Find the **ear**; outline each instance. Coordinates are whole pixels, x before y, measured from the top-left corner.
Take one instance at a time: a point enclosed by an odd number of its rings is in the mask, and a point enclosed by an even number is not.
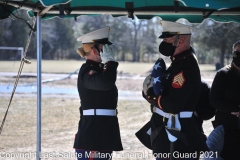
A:
[[[184,37],[180,37],[178,42],[179,44],[183,44],[185,39]]]
[[[93,54],[97,54],[96,48],[93,47],[92,50]]]
[[[96,48],[91,48],[94,50],[92,50],[94,55],[100,56],[100,54],[97,50]]]

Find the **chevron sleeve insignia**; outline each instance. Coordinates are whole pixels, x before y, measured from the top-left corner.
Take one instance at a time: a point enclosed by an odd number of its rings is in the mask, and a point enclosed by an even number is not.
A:
[[[183,71],[174,76],[172,83],[172,87],[175,88],[182,88],[182,86],[183,86],[185,82],[185,78],[183,74]]]

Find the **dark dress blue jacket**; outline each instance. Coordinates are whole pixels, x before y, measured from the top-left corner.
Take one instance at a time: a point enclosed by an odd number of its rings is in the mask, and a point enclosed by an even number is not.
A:
[[[75,138],[74,147],[76,149],[81,149],[95,151],[118,151],[123,150],[120,135],[119,125],[117,116],[89,116],[83,115],[83,110],[92,109],[117,109],[118,95],[118,90],[115,84],[117,76],[117,72],[118,62],[110,61],[104,64],[89,60],[87,60],[81,67],[79,72],[77,85],[81,103],[80,112],[80,120],[78,126],[78,131]]]

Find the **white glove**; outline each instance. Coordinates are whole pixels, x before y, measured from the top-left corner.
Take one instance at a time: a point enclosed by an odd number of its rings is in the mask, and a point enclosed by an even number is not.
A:
[[[153,81],[154,79],[150,73],[145,79],[143,83],[143,91],[146,96],[147,94],[147,90],[151,87],[153,87]]]
[[[103,52],[100,52],[101,60],[102,58],[102,63],[105,63],[109,61],[114,61],[114,54],[111,47],[107,44],[106,44],[104,45],[103,46]]]

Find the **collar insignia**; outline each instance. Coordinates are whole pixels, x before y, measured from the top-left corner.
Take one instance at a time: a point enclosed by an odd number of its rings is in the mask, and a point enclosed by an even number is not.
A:
[[[93,74],[98,73],[94,70],[90,70],[88,73],[89,77],[90,76]]]

